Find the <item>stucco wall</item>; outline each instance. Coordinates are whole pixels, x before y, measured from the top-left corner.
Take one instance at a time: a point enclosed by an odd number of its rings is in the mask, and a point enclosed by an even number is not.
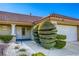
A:
[[[23,37],[22,32],[22,26],[16,26],[16,38],[19,39],[31,39],[32,38],[31,35],[31,28],[29,29],[28,30],[26,26],[25,29],[25,35]],[[11,26],[5,25],[0,25],[0,35],[11,35]]]
[[[56,25],[57,29],[57,33],[60,34],[62,34],[67,36],[67,39],[65,40],[70,41],[77,41],[77,26],[65,25],[58,24]],[[56,24],[56,22],[53,21],[51,22]]]
[[[77,40],[79,41],[79,26],[77,26],[77,37],[78,39]]]
[[[11,27],[6,25],[0,25],[0,35],[10,35],[11,33]]]
[[[18,26],[16,28],[16,38],[19,39],[31,39],[31,29],[27,29],[27,27],[25,27],[25,35],[23,37],[22,32],[22,27]]]
[[[62,25],[58,25],[57,28],[58,32],[56,33],[61,34],[68,36],[67,37],[67,39],[65,40],[70,41],[77,41],[77,27],[76,26],[72,26]]]

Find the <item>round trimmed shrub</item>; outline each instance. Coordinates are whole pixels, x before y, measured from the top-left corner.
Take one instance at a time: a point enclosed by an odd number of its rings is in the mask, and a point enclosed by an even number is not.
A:
[[[53,42],[51,43],[41,43],[41,46],[45,48],[45,49],[49,49],[53,47],[56,43],[57,42]]]
[[[65,47],[66,43],[66,41],[62,41],[58,40],[57,39],[56,44],[54,47],[60,49]]]
[[[42,34],[46,35],[49,35],[54,34],[58,31],[55,29],[51,29],[53,30],[43,31],[39,30],[39,34],[44,35]]]
[[[46,43],[44,44],[49,43],[51,43],[57,41],[53,39],[54,40],[50,39],[49,40],[47,39],[40,39],[41,43]]]
[[[66,41],[66,35],[57,34],[56,38],[58,39],[56,40],[62,40]]]
[[[38,28],[39,24],[38,24],[34,26],[33,29],[33,35],[34,39],[33,39],[35,42],[40,44],[40,42],[38,32]]]
[[[53,29],[56,29],[55,25],[53,24],[48,20],[41,22],[38,30],[41,31],[48,31],[49,29],[49,31]]]
[[[50,20],[45,20],[47,21],[44,21],[38,24],[33,27],[33,32],[34,40],[37,44],[38,43],[43,47],[47,49],[49,49],[53,47],[58,48],[60,49],[65,47],[66,43],[66,36],[64,35],[57,34],[57,30],[56,29],[55,24],[51,23]]]
[[[55,25],[53,24],[48,20],[44,21],[39,24],[38,31],[39,37],[41,44],[44,48],[48,49],[52,48],[55,44],[56,43],[55,40],[56,42],[56,37],[57,31]]]
[[[56,38],[56,34],[52,35],[40,35],[38,36],[42,39],[55,39]]]
[[[57,44],[53,47],[60,49],[65,47],[66,43],[66,35],[60,35],[58,34],[56,38],[57,38],[56,43]]]

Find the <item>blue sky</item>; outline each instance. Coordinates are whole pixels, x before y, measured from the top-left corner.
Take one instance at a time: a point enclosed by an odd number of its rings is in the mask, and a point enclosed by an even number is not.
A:
[[[66,4],[62,3],[64,4],[60,3],[55,4],[57,3],[0,3],[0,11],[6,11],[11,12],[24,14],[28,14],[32,13],[32,15],[39,16],[46,16],[52,13],[56,13],[61,14],[67,16],[69,16],[75,18],[79,18],[79,4],[75,3],[76,4],[71,3],[73,4],[64,3]]]

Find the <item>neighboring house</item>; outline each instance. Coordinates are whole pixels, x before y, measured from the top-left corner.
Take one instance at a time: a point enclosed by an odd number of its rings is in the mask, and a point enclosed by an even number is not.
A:
[[[43,18],[41,17],[29,15],[18,14],[9,12],[6,12],[0,11],[0,35],[14,35],[16,38],[16,40],[28,40],[32,39],[32,28],[34,25],[34,24],[38,23],[47,19],[51,21],[53,23],[58,24],[56,25],[58,32],[56,33],[61,34],[63,34],[67,36],[67,41],[78,41],[79,39],[79,35],[78,37],[79,33],[79,19],[77,19],[65,16],[57,14],[53,14]]]

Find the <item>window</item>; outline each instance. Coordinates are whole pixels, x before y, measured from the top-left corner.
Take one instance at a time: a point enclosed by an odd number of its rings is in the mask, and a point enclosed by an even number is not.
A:
[[[23,26],[22,31],[22,35],[25,35],[25,28]]]

